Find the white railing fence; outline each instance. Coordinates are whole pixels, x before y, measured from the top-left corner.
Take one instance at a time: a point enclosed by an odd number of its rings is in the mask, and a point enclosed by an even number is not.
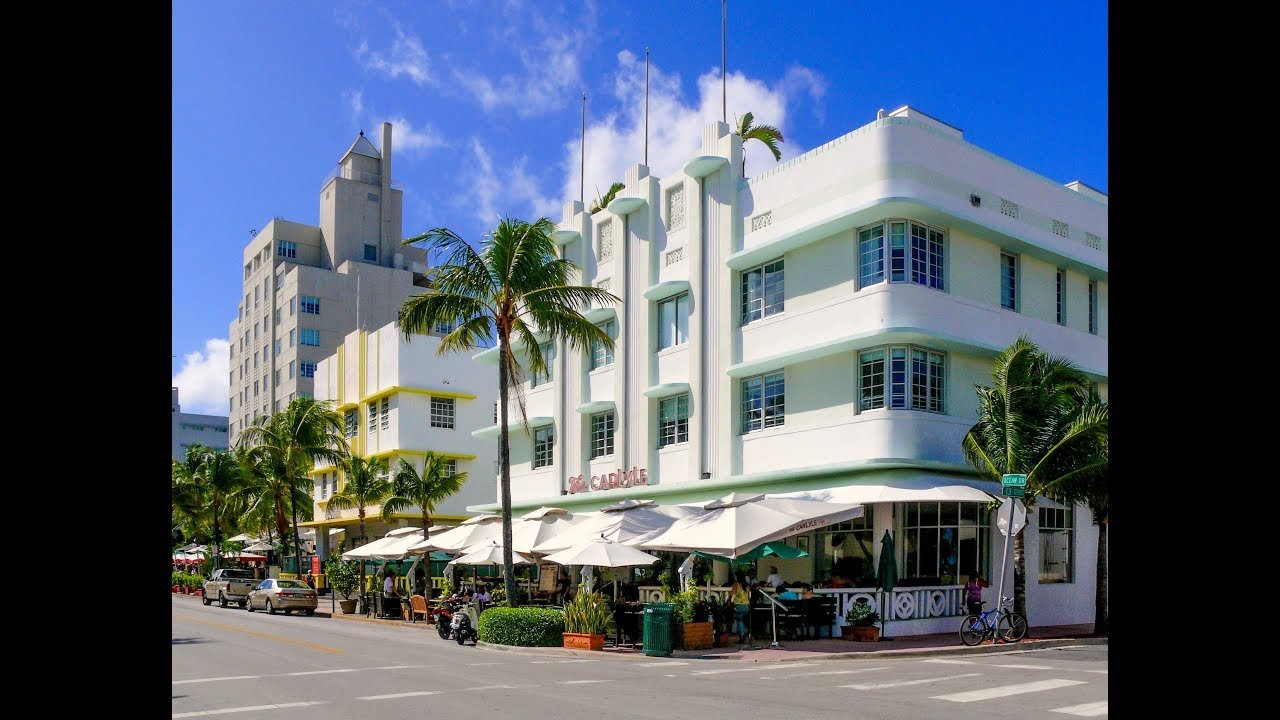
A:
[[[926,620],[965,615],[967,611],[963,596],[964,586],[921,586],[898,588],[888,593],[874,588],[835,588],[815,589],[813,594],[838,598],[836,626],[840,626],[854,603],[860,598],[865,598],[886,622],[920,620]],[[665,602],[665,592],[661,586],[640,586],[639,591],[639,602]],[[708,595],[720,599],[730,594],[730,587],[699,586],[699,599],[706,599]]]

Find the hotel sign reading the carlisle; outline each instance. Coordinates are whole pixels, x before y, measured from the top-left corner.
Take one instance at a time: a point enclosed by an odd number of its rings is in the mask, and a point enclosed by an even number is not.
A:
[[[591,476],[589,481],[585,475],[572,476],[568,477],[568,493],[573,494],[581,492],[607,490],[640,486],[647,486],[647,469],[634,467],[629,472],[620,468],[615,472]]]

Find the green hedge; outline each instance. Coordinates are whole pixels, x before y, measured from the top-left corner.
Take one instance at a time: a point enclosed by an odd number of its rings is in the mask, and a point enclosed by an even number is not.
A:
[[[512,646],[535,647],[563,647],[564,616],[562,611],[546,608],[522,608],[490,607],[479,616],[478,630],[479,640],[488,643]]]

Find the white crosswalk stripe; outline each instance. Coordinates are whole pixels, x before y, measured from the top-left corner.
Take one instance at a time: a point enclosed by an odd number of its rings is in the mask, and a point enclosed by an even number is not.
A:
[[[310,702],[299,702],[229,708],[171,714],[173,718],[180,718],[217,715],[226,714],[290,708],[297,707],[327,704],[327,701],[314,701]]]
[[[651,662],[639,663],[639,667],[675,666],[682,665],[688,665],[688,662],[680,661],[658,661],[656,662]]]
[[[887,667],[871,667],[848,670],[826,671],[780,676],[760,676],[759,680],[792,679],[805,677],[850,674],[854,674],[882,670],[887,669]]]
[[[1106,715],[1108,712],[1108,701],[1101,701],[1066,707],[1051,709],[1050,712],[1084,716],[1095,716]]]
[[[964,678],[980,676],[982,673],[973,672],[975,673],[965,673],[954,675],[903,681],[861,684],[847,684],[838,687],[862,690],[872,690],[932,683]]]
[[[414,691],[408,692],[380,695],[366,696],[355,698],[358,700],[372,700],[393,699],[409,697],[425,696],[439,694],[440,691]]]
[[[1019,694],[1044,691],[1081,684],[1087,684],[1087,681],[1060,679],[1050,679],[1039,681],[987,688],[964,692],[938,696],[930,698],[955,702],[971,702]]]

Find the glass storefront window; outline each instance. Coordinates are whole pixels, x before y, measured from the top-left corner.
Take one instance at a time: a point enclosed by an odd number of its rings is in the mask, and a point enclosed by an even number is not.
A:
[[[903,519],[899,544],[901,551],[899,570],[901,586],[962,584],[969,573],[974,572],[988,575],[990,548],[990,514],[984,503],[928,502],[901,504],[898,516]]]
[[[815,565],[815,581],[821,585],[826,585],[833,575],[839,575],[851,582],[853,587],[869,587],[874,585],[875,571],[874,557],[875,541],[869,510],[861,517],[831,526],[816,534]]]

